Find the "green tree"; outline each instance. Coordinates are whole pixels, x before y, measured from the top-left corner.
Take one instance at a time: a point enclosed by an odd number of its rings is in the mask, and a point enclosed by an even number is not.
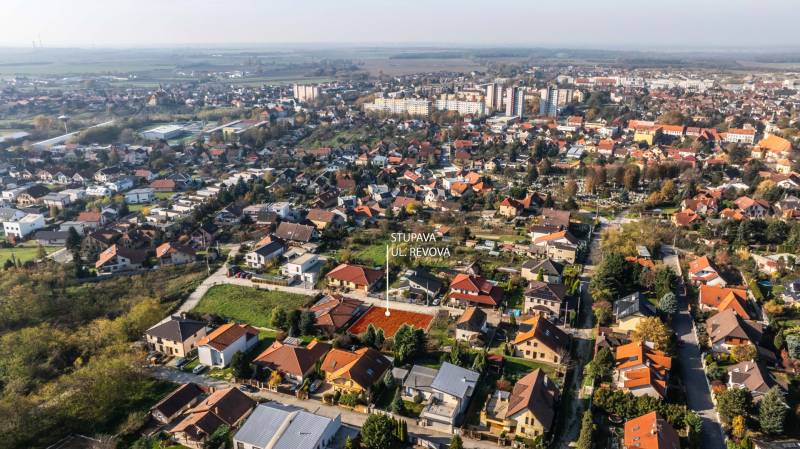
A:
[[[776,435],[784,433],[784,427],[789,407],[785,401],[783,391],[777,386],[773,386],[764,396],[760,402],[759,407],[759,421],[762,431],[767,434]]]
[[[463,442],[460,436],[461,435],[454,435],[451,439],[449,445],[449,449],[463,449]]]
[[[349,435],[347,435],[345,440],[344,449],[354,449],[354,445]]]
[[[394,426],[390,417],[382,414],[370,414],[366,419],[361,429],[362,441],[363,445],[369,449],[391,449],[396,440],[394,430]]]
[[[360,338],[362,344],[369,347],[375,347],[376,331],[374,325],[370,323],[366,331],[362,334]]]
[[[590,410],[586,410],[582,416],[580,433],[577,441],[576,448],[579,449],[592,449],[593,443],[593,437],[594,425],[592,415]]]
[[[394,396],[390,406],[390,411],[396,414],[400,414],[401,415],[405,413],[405,406],[401,396],[400,388],[396,388]]]
[[[300,330],[303,335],[313,335],[316,333],[315,322],[315,316],[314,312],[310,311],[302,311],[300,319]]]
[[[203,444],[203,449],[219,449],[225,447],[229,447],[232,445],[231,438],[231,430],[227,425],[223,425],[218,428],[213,433]]]
[[[661,297],[658,304],[658,308],[664,315],[668,316],[672,316],[676,314],[678,310],[678,304],[677,299],[674,293],[668,292]]]
[[[244,353],[240,351],[234,354],[231,360],[231,365],[232,371],[234,375],[237,379],[242,379],[249,378],[252,372],[251,367]]]
[[[743,388],[731,388],[717,394],[717,408],[721,418],[725,424],[730,425],[735,416],[748,416],[749,411],[752,406],[752,397],[749,391]]]
[[[615,363],[614,356],[609,348],[603,345],[596,353],[591,363],[591,374],[604,380],[610,379],[613,374],[614,366]]]
[[[288,317],[285,309],[281,308],[276,308],[273,312],[271,322],[273,327],[284,330],[288,330]]]

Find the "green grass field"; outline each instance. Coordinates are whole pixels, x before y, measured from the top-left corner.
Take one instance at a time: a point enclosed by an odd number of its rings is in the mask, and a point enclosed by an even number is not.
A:
[[[0,249],[0,265],[4,264],[5,262],[13,257],[22,262],[35,260],[39,248],[35,246],[30,246],[18,247],[20,246],[13,248],[4,248]],[[45,250],[48,255],[62,248],[61,247],[55,246],[46,246]]]
[[[154,193],[155,198],[160,200],[169,199],[176,193],[174,192],[155,192],[155,195]]]
[[[386,246],[382,243],[367,246],[353,254],[355,258],[364,263],[373,265],[374,266],[378,266],[385,265],[386,261]]]
[[[277,308],[291,309],[300,307],[308,300],[307,296],[276,291],[268,291],[249,287],[234,285],[220,285],[212,287],[200,301],[194,312],[214,314],[229,319],[250,324],[257,327],[270,327],[270,319],[273,311]]]

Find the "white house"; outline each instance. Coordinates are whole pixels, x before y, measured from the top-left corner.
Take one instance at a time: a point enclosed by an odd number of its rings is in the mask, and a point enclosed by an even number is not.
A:
[[[18,239],[24,238],[31,233],[37,230],[45,227],[45,219],[43,215],[39,214],[28,214],[16,220],[3,222],[3,226],[6,237],[12,236]]]
[[[320,260],[318,255],[311,253],[306,253],[292,259],[281,267],[281,273],[285,276],[300,280],[303,284],[313,287],[316,283],[319,276]]]
[[[457,426],[470,401],[480,375],[479,373],[445,362],[438,371],[431,384],[431,400],[420,415],[426,426],[438,428],[451,433],[456,425]]]
[[[264,268],[267,263],[275,259],[284,253],[286,248],[283,242],[278,240],[274,240],[266,244],[256,248],[245,255],[245,260],[248,267],[260,269]]]
[[[141,188],[131,190],[125,193],[125,202],[128,204],[147,204],[152,203],[155,197],[155,190],[152,188]]]
[[[198,342],[198,352],[199,362],[204,365],[212,367],[225,367],[229,365],[234,355],[239,352],[246,352],[258,343],[258,330],[248,325],[232,323],[228,323],[219,327]]]
[[[101,185],[92,185],[86,188],[86,196],[100,197],[109,196],[112,192],[108,187]]]

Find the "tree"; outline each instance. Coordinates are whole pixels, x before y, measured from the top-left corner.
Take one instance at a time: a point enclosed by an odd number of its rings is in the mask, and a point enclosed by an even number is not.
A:
[[[787,350],[790,356],[791,357],[796,359],[800,358],[800,335],[796,334],[791,334],[787,336],[786,335],[785,339]]]
[[[578,188],[577,184],[574,180],[570,179],[567,183],[564,189],[564,193],[567,198],[569,198],[573,197],[577,194]]]
[[[752,398],[749,390],[742,388],[731,388],[717,394],[717,409],[724,423],[731,424],[734,416],[747,416],[752,404]]]
[[[602,379],[610,379],[613,373],[615,362],[614,356],[609,348],[603,345],[596,353],[591,363],[591,374]]]
[[[234,354],[231,360],[231,365],[232,371],[235,377],[239,379],[249,378],[252,372],[251,367],[245,356],[244,352],[241,351]]]
[[[70,227],[68,231],[68,235],[66,241],[66,248],[72,252],[76,250],[80,249],[82,239],[79,234],[74,227]]]
[[[302,311],[300,319],[300,330],[303,335],[314,335],[316,332],[315,321],[316,321],[314,312],[308,311]]]
[[[669,346],[672,333],[670,329],[662,322],[660,318],[655,317],[646,317],[642,319],[636,327],[632,335],[633,340],[641,342],[652,342],[656,350],[665,351]]]
[[[383,378],[383,383],[385,387],[389,390],[396,388],[396,384],[394,376],[392,372],[392,370],[387,370],[384,375]]]
[[[375,347],[376,331],[374,325],[370,323],[366,331],[362,334],[360,338],[362,344],[369,347]]]
[[[281,308],[276,308],[272,314],[272,318],[271,323],[273,327],[284,330],[288,330],[288,317],[285,309]]]
[[[735,361],[739,362],[752,361],[756,359],[757,355],[757,350],[754,345],[749,343],[737,345],[731,349],[731,355]]]
[[[274,389],[278,387],[283,381],[283,377],[279,371],[277,370],[273,370],[270,375],[270,376],[268,380],[268,384],[270,387]]]
[[[344,449],[354,449],[354,445],[349,435],[347,435],[345,441],[344,445]]]
[[[400,388],[396,388],[394,396],[390,406],[390,411],[396,414],[405,414],[405,406],[401,396]]]
[[[365,447],[371,449],[391,449],[395,441],[394,426],[390,417],[382,414],[370,414],[365,421],[361,429],[362,442]]]
[[[449,445],[449,449],[463,449],[463,442],[460,436],[460,435],[455,434],[451,439]]]
[[[775,435],[784,433],[784,427],[789,407],[786,402],[782,390],[777,386],[772,386],[764,396],[760,402],[759,409],[759,421],[761,429],[764,433]]]
[[[677,299],[674,293],[668,292],[661,297],[658,304],[658,308],[664,315],[668,316],[672,316],[676,314],[678,310],[678,304]]]
[[[582,416],[580,433],[577,441],[576,448],[579,449],[592,449],[593,443],[593,435],[594,425],[592,415],[590,410],[586,410]]]
[[[731,432],[734,437],[738,440],[743,439],[747,434],[747,429],[746,424],[745,417],[740,415],[736,415],[732,420],[731,425]]]
[[[203,449],[217,449],[230,446],[231,434],[229,426],[223,424],[223,425],[216,429],[213,433],[203,444]]]

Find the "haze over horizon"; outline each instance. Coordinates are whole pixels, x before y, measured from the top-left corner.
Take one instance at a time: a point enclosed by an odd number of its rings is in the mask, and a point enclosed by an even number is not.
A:
[[[137,47],[326,44],[330,45],[523,46],[677,50],[740,49],[751,51],[773,51],[800,48],[795,21],[800,12],[800,2],[788,0],[706,0],[701,2],[685,0],[643,5],[641,1],[619,0],[612,5],[588,0],[575,0],[568,5],[512,0],[501,5],[473,0],[444,0],[431,3],[414,0],[398,3],[385,0],[367,0],[284,2],[241,0],[233,4],[208,0],[172,0],[167,2],[152,0],[118,0],[110,4],[96,0],[5,0],[3,25],[0,29],[0,46],[30,48],[34,41],[46,47]]]

